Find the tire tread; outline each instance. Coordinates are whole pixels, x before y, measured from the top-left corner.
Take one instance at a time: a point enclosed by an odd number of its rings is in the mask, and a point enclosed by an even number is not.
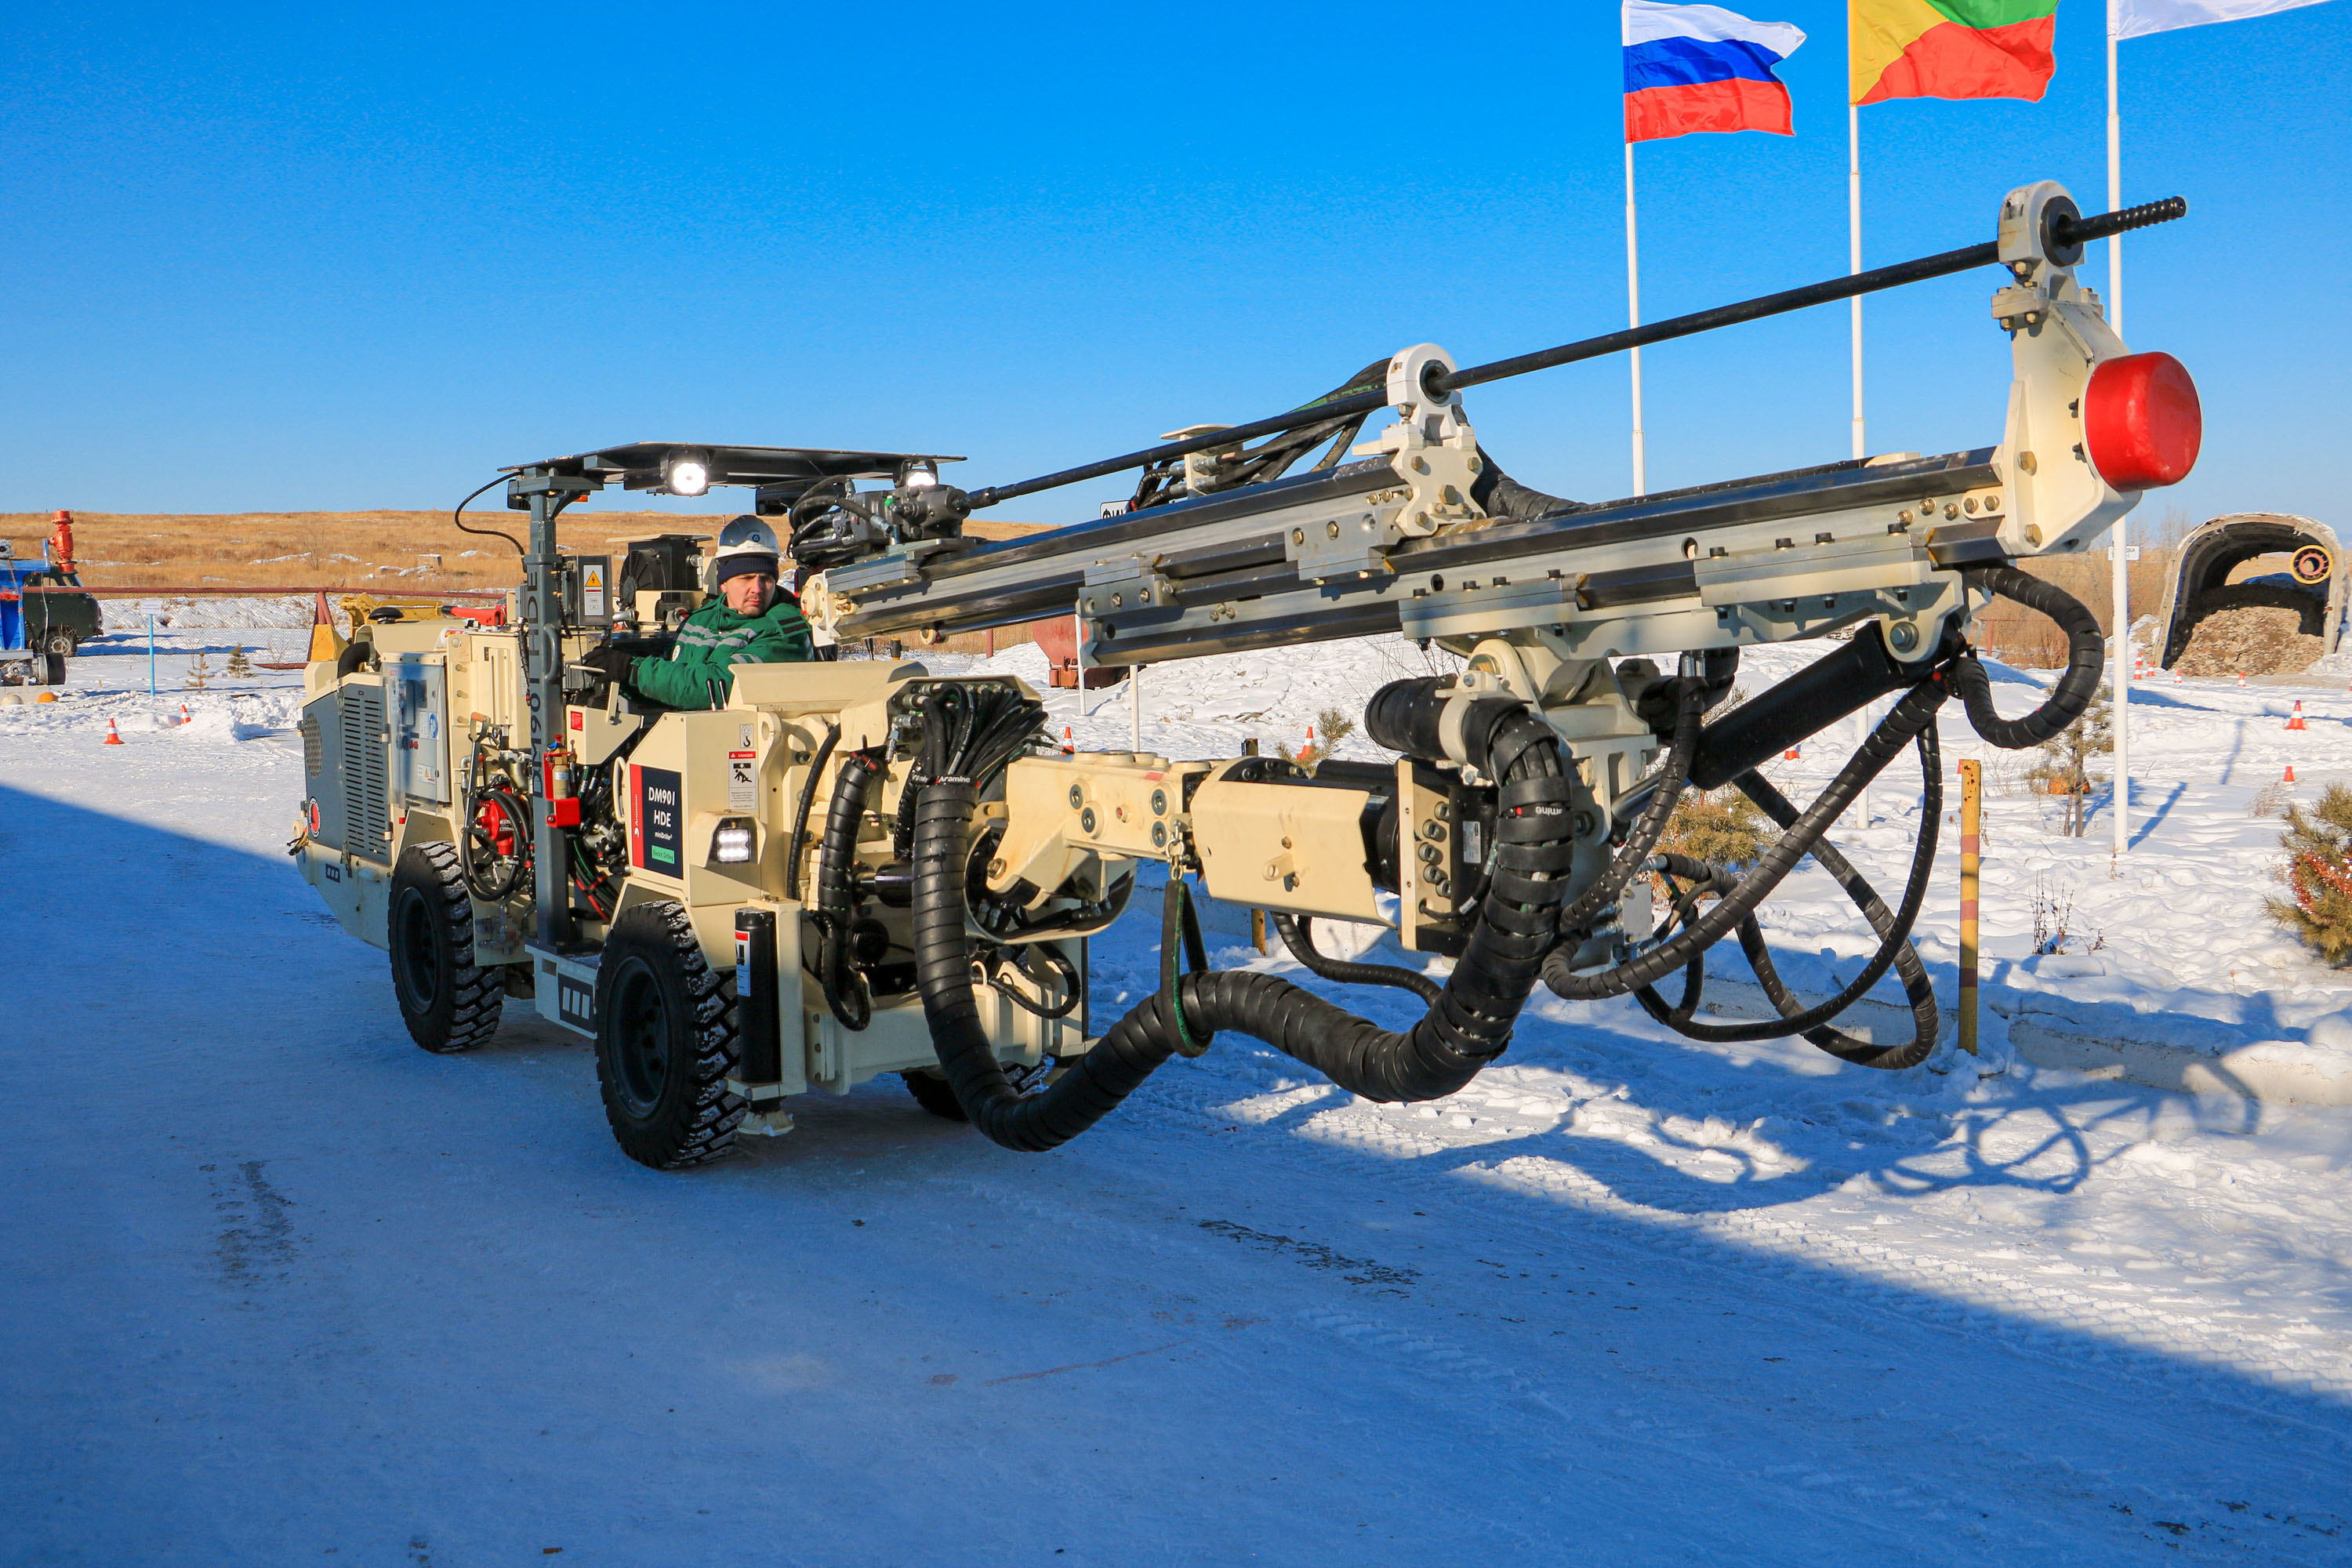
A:
[[[420,1047],[436,1054],[453,1054],[471,1049],[488,1041],[496,1033],[501,1019],[505,988],[500,967],[474,964],[474,920],[471,898],[465,886],[454,846],[443,841],[415,846],[415,849],[428,864],[440,903],[440,917],[448,934],[454,961],[453,1002],[446,1035],[437,1043],[424,1037],[412,1021],[409,1030]]]
[[[727,1090],[724,1083],[739,1064],[738,1028],[732,969],[714,971],[706,960],[685,908],[673,900],[636,905],[623,914],[658,922],[660,939],[674,955],[688,1004],[693,1042],[690,1094],[674,1125],[649,1130],[630,1125],[618,1108],[618,1100],[609,1081],[603,1050],[597,1056],[600,1087],[614,1135],[630,1157],[657,1170],[679,1170],[709,1163],[730,1152],[748,1103]]]

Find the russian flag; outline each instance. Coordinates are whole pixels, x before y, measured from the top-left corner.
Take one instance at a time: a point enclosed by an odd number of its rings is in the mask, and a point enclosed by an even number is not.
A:
[[[1656,4],[1649,0],[1625,0],[1622,8],[1625,130],[1628,142],[1701,132],[1752,131],[1793,134],[1790,94],[1772,68],[1804,42],[1804,33],[1790,24],[1753,21],[1716,5]]]

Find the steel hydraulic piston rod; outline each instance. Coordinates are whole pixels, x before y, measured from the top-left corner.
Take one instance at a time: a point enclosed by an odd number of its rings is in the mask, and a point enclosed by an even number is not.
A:
[[[1999,241],[1962,247],[1483,364],[1432,374],[1425,389],[1433,396],[1529,373],[2000,263],[2004,259]],[[1002,501],[1313,424],[1374,412],[1387,405],[1384,391],[1308,405],[1286,413],[1026,479],[971,491],[971,505],[977,510]],[[2187,201],[2177,196],[2083,219],[2070,202],[2046,215],[2045,248],[2071,267],[2087,243],[2186,216]]]

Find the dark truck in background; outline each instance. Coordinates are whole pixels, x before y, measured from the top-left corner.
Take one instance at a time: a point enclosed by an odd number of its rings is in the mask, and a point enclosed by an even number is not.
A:
[[[26,592],[30,590],[81,587],[77,573],[60,570],[47,559],[46,549],[40,561],[16,558],[10,542],[0,539],[0,683],[63,685],[67,663],[81,642],[101,635],[102,624],[98,600],[85,593]]]

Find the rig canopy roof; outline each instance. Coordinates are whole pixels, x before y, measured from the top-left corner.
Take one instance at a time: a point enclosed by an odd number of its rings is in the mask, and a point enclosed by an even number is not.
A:
[[[896,480],[908,464],[937,464],[963,461],[962,457],[933,454],[720,445],[665,441],[641,441],[509,467],[507,472],[538,471],[592,479],[601,485],[616,479],[628,490],[667,489],[672,465],[689,459],[700,465],[704,475],[701,487],[746,486],[793,493],[820,480],[846,479]]]

